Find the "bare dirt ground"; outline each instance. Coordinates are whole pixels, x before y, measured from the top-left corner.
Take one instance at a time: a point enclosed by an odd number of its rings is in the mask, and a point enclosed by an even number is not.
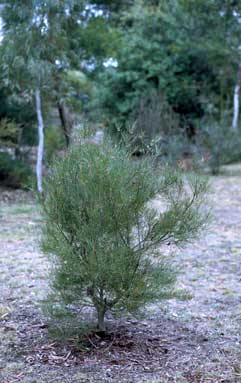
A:
[[[48,263],[38,247],[38,229],[40,221],[38,210],[31,195],[25,193],[0,190],[0,368],[0,383],[7,383],[79,383],[83,382],[138,383],[167,383],[171,382],[186,383],[236,383],[241,382],[241,215],[241,165],[226,168],[226,174],[211,179],[212,192],[210,196],[213,219],[211,225],[198,241],[179,251],[175,261],[183,269],[178,281],[179,288],[186,288],[192,293],[192,299],[185,301],[172,301],[148,307],[145,312],[145,317],[138,321],[132,317],[124,318],[115,324],[110,320],[110,335],[108,339],[100,339],[90,334],[78,348],[78,338],[71,338],[64,343],[50,336],[46,319],[41,308],[41,300],[46,296]]]

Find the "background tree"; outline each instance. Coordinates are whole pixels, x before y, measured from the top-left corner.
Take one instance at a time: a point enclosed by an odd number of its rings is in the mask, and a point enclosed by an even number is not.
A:
[[[134,5],[122,19],[122,38],[117,57],[119,67],[107,69],[105,75],[98,80],[104,84],[98,95],[107,114],[111,127],[124,129],[125,122],[134,121],[140,103],[140,99],[147,96],[153,89],[164,94],[167,100],[173,109],[180,117],[181,127],[187,127],[187,133],[193,135],[201,118],[210,116],[216,119],[223,117],[225,111],[231,107],[231,93],[234,86],[239,53],[240,32],[240,26],[233,14],[235,7],[231,10],[225,3],[202,0],[194,3],[192,0],[174,1],[167,2],[158,1],[153,2],[135,1]]]
[[[195,2],[191,0],[183,0],[182,2],[185,10],[192,15],[194,14],[196,19],[198,19],[203,31],[202,35],[200,35],[200,40],[195,42],[200,46],[203,46],[208,53],[213,67],[217,67],[216,72],[218,75],[220,83],[221,102],[223,103],[224,89],[230,93],[230,86],[232,83],[234,88],[233,107],[233,114],[232,127],[237,130],[238,122],[240,75],[240,55],[241,25],[240,21],[241,9],[239,1],[219,1],[199,0]],[[222,113],[225,105],[224,104],[219,105]],[[216,33],[213,33],[214,29]]]
[[[204,125],[216,126],[212,122],[236,128],[238,122],[240,45],[240,6],[237,1],[189,0],[154,1],[140,0],[113,1],[103,0],[82,1],[72,0],[44,1],[38,0],[20,3],[15,0],[7,0],[3,11],[4,33],[1,60],[3,92],[8,94],[9,101],[21,100],[20,106],[27,110],[23,101],[27,101],[30,112],[42,103],[43,116],[38,112],[39,121],[48,121],[48,115],[54,110],[58,110],[64,137],[68,147],[74,124],[78,122],[82,127],[84,118],[95,127],[99,122],[117,135],[131,131],[132,136],[138,136],[134,143],[141,142],[142,132],[147,132],[144,148],[164,146],[160,152],[163,159],[167,153],[174,153],[169,143],[180,143],[180,150],[176,150],[175,160],[198,150],[186,147],[195,144],[201,129],[205,135]],[[28,129],[34,137],[35,131],[27,122],[21,125],[25,133]],[[39,147],[39,166],[42,161],[42,143]],[[4,112],[1,116],[9,118],[9,113]],[[166,129],[168,124],[174,129]]]
[[[44,131],[43,116],[41,98],[47,99],[53,88],[53,80],[59,75],[60,69],[65,68],[68,64],[68,58],[71,54],[71,50],[69,38],[67,26],[76,18],[80,18],[80,12],[83,8],[82,2],[67,1],[49,2],[41,1],[28,1],[21,4],[14,0],[4,1],[4,9],[2,13],[4,24],[4,46],[3,63],[5,76],[11,80],[13,85],[17,90],[28,91],[35,99],[35,104],[38,123],[38,133],[39,139],[37,164],[36,169],[38,190],[42,192],[42,168],[44,141]]]
[[[67,146],[68,146],[73,123],[71,115],[72,104],[76,104],[74,100],[85,96],[86,86],[86,80],[81,93],[76,94],[76,86],[73,86],[73,81],[69,81],[68,73],[72,70],[78,71],[84,75],[83,71],[91,65],[96,69],[105,58],[114,55],[113,43],[114,39],[111,27],[107,25],[106,21],[109,17],[108,10],[104,4],[90,4],[85,1],[74,1],[64,0],[54,1],[28,1],[22,4],[14,0],[4,1],[2,15],[4,26],[4,32],[3,51],[1,56],[3,76],[11,86],[12,92],[20,95],[24,92],[35,98],[35,107],[38,120],[39,139],[37,168],[38,189],[41,190],[43,150],[43,114],[40,107],[44,110],[48,104],[57,106]],[[80,89],[78,80],[78,87]]]

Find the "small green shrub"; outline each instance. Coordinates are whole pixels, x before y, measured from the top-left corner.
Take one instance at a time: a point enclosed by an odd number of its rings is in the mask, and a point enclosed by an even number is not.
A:
[[[18,188],[25,188],[30,186],[32,174],[32,170],[27,164],[22,161],[18,159],[13,159],[10,154],[4,152],[0,152],[0,183],[5,186],[9,187]]]
[[[177,172],[165,170],[157,171],[148,160],[133,161],[127,152],[106,142],[101,145],[87,144],[73,148],[64,158],[57,160],[46,182],[45,189],[45,197],[42,202],[44,222],[43,227],[43,250],[51,255],[54,268],[53,288],[67,308],[93,305],[97,313],[99,331],[106,331],[104,319],[107,312],[135,312],[149,302],[176,297],[178,293],[174,291],[175,272],[170,265],[167,258],[163,256],[160,246],[172,242],[179,246],[194,237],[205,222],[205,218],[200,209],[202,198],[206,188],[206,182],[195,178],[183,179]],[[161,199],[164,209],[161,213],[152,208],[152,200],[158,195]]]

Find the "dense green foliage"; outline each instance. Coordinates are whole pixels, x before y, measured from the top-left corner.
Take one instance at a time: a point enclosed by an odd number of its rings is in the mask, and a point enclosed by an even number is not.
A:
[[[79,307],[93,304],[98,314],[98,324],[101,331],[105,331],[104,316],[109,311],[135,311],[149,302],[176,296],[173,286],[175,275],[166,258],[162,254],[160,246],[172,242],[179,246],[194,237],[205,221],[200,209],[200,204],[206,188],[206,183],[195,178],[184,181],[180,175],[163,169],[159,174],[148,161],[133,161],[125,151],[106,143],[100,146],[89,144],[74,148],[61,160],[56,163],[47,180],[45,197],[43,201],[44,220],[43,225],[43,249],[52,255],[54,266],[54,277],[53,286],[66,305],[73,303]],[[151,202],[158,194],[165,209],[161,213],[152,208]]]
[[[32,102],[29,99],[28,94],[23,94],[19,95],[12,93],[11,89],[7,87],[4,83],[2,74],[0,81],[1,86],[0,97],[0,146],[11,145],[35,145],[37,140],[35,123],[36,117]],[[12,134],[11,131],[9,136],[7,132],[7,140],[4,139],[6,126],[5,124],[6,120],[16,125],[18,131],[18,135]]]
[[[122,41],[118,53],[118,67],[107,70],[105,76],[101,75],[104,85],[100,93],[100,98],[109,118],[109,123],[116,130],[126,128],[126,123],[135,121],[141,99],[154,90],[164,95],[169,103],[180,118],[181,126],[185,126],[191,135],[195,134],[196,121],[210,114],[217,119],[227,106],[231,108],[230,99],[234,85],[239,54],[240,29],[237,20],[231,20],[229,13],[221,16],[223,8],[221,3],[215,4],[209,1],[201,1],[191,7],[191,1],[182,1],[178,2],[174,0],[167,3],[158,1],[154,4],[137,0],[122,22]]]
[[[233,140],[228,132],[232,120],[234,88],[238,78],[238,69],[241,58],[240,52],[241,30],[240,18],[241,10],[239,2],[222,0],[117,0],[113,1],[105,0],[80,1],[74,0],[45,1],[39,0],[21,2],[14,0],[4,0],[2,14],[4,35],[0,51],[0,63],[1,69],[0,118],[15,123],[19,130],[18,145],[33,145],[37,143],[36,115],[33,95],[38,87],[41,93],[44,122],[46,126],[47,159],[61,146],[63,133],[67,147],[70,143],[73,130],[76,125],[82,126],[84,118],[95,127],[99,124],[118,138],[128,138],[137,154],[158,153],[160,159],[174,164],[184,156],[192,156],[194,152],[210,151],[220,164],[227,162],[222,154],[217,156],[215,145],[207,144],[211,137],[225,135],[226,147],[231,148]],[[47,118],[54,110],[58,112],[61,130],[47,132],[49,126],[59,124]],[[16,145],[16,137],[8,137],[1,145]],[[239,159],[239,149],[237,143],[234,158]],[[0,136],[6,135],[2,130]]]
[[[0,146],[4,146],[9,147],[10,146],[16,147],[18,144],[20,132],[20,130],[16,123],[5,118],[0,121]]]
[[[9,187],[18,188],[26,188],[30,186],[32,180],[31,179],[32,172],[30,167],[20,159],[13,159],[8,153],[4,153],[0,152],[0,183],[5,186]]]

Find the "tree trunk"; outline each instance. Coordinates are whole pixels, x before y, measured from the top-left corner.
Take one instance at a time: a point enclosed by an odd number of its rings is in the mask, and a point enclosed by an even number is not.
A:
[[[106,332],[105,319],[105,309],[104,311],[103,307],[99,307],[97,308],[98,320],[98,330],[99,332],[104,334]]]
[[[37,188],[38,192],[42,193],[43,189],[42,184],[43,164],[44,143],[44,126],[42,113],[41,104],[41,96],[40,91],[37,87],[35,94],[36,102],[36,108],[38,124],[38,138],[39,142],[38,143],[37,162],[36,166],[37,184]]]
[[[234,93],[234,98],[233,109],[234,107],[233,114],[232,129],[236,130],[238,129],[239,113],[239,98],[241,83],[241,62],[239,65],[237,77],[237,82],[235,86]]]
[[[64,102],[58,102],[58,107],[59,115],[61,122],[65,138],[66,142],[66,146],[68,147],[70,143],[70,136],[72,131],[73,125],[66,106]]]

